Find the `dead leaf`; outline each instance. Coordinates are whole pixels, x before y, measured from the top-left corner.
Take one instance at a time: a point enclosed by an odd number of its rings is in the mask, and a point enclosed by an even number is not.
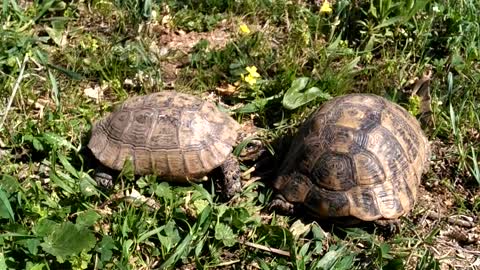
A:
[[[103,86],[95,85],[93,88],[91,87],[84,89],[84,94],[88,97],[96,100],[97,101],[103,98],[103,93],[107,86]]]
[[[290,232],[291,232],[295,239],[297,239],[302,235],[311,230],[312,223],[306,224],[306,225],[299,220],[298,220],[294,222],[290,228]]]
[[[225,96],[230,96],[234,94],[237,91],[237,87],[233,86],[235,85],[227,84],[226,86],[222,86],[216,87],[217,92],[222,95]]]
[[[428,128],[433,128],[435,124],[434,122],[431,103],[432,103],[430,85],[432,73],[428,72],[415,82],[412,93],[412,96],[416,96],[420,97],[420,114],[419,119],[423,127]]]
[[[28,104],[34,104],[34,108],[39,112],[35,115],[39,118],[43,118],[44,114],[44,110],[46,106],[47,107],[53,110],[55,110],[56,107],[54,103],[47,99],[39,98],[35,101],[31,99],[28,99]]]

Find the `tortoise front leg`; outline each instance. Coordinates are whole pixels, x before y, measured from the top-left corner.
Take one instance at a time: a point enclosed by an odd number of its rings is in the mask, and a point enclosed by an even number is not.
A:
[[[98,164],[98,165],[95,169],[94,179],[99,187],[99,188],[107,190],[107,189],[111,189],[113,186],[113,179],[114,171],[111,169],[101,164]]]
[[[273,199],[270,203],[268,207],[268,208],[271,212],[272,210],[284,215],[291,215],[295,214],[295,206],[291,203],[286,200],[283,196],[277,193]]]
[[[229,156],[221,166],[221,169],[224,175],[224,181],[221,188],[222,188],[223,193],[227,199],[231,199],[234,195],[242,190],[241,177],[240,168],[239,163],[236,157],[231,153]]]

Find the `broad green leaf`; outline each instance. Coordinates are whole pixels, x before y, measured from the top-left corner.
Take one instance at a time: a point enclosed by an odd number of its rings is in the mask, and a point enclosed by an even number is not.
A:
[[[155,189],[155,196],[156,194],[159,198],[163,198],[166,201],[172,201],[174,197],[170,186],[167,182],[162,182],[157,185]]]
[[[130,257],[128,256],[132,253],[130,251],[132,246],[134,245],[134,241],[131,239],[129,239],[124,242],[123,241],[122,248],[122,252],[124,257]]]
[[[292,82],[291,86],[284,95],[282,103],[285,108],[292,110],[297,108],[301,106],[318,98],[321,98],[325,100],[331,99],[331,96],[329,94],[322,91],[316,87],[312,87],[302,92],[305,88],[310,80],[310,78],[306,77],[301,77],[296,79]]]
[[[57,46],[62,47],[63,47],[64,43],[62,43],[63,39],[63,29],[59,29],[55,28],[45,27],[45,29],[50,38],[55,42]],[[50,76],[50,71],[49,74]]]
[[[228,208],[228,206],[224,204],[221,204],[214,208],[216,209],[218,218],[224,217],[223,216],[227,210]]]
[[[67,172],[69,172],[69,173],[77,178],[79,178],[79,174],[77,170],[72,166],[70,162],[69,162],[67,157],[60,153],[57,153],[57,156],[60,162]]]
[[[312,225],[312,232],[314,236],[313,239],[323,241],[327,236],[326,232],[317,224],[315,223],[313,224]]]
[[[246,208],[242,207],[239,208],[236,208],[234,209],[233,222],[234,225],[238,223],[244,224],[253,219],[251,215]]]
[[[82,177],[81,177],[79,185],[81,193],[85,196],[87,197],[94,196],[98,196],[99,194],[97,189],[93,183],[94,183],[94,181],[88,174],[84,173],[82,173]]]
[[[381,243],[379,247],[381,254],[382,258],[388,259],[392,259],[393,258],[391,254],[389,254],[391,248],[389,247],[391,246],[386,243]]]
[[[62,262],[70,256],[78,255],[84,250],[88,251],[94,247],[96,242],[96,238],[91,231],[83,227],[77,226],[70,222],[65,222],[57,227],[55,231],[46,237],[45,236],[44,241],[41,245],[44,251],[52,255],[56,256],[58,261]]]
[[[99,252],[101,255],[100,259],[104,262],[109,261],[111,260],[113,253],[112,249],[113,250],[117,250],[115,243],[115,242],[111,236],[107,235],[106,234],[98,244],[96,248],[96,252]]]
[[[306,256],[310,257],[311,255],[308,254],[309,249],[311,242],[308,242],[303,245],[298,253],[299,256],[302,257],[303,261],[306,261],[310,259],[311,258],[305,259]]]
[[[208,204],[212,205],[214,204],[213,201],[211,194],[202,186],[196,183],[191,182],[193,183],[190,184],[194,187],[195,191],[192,196],[195,200],[198,200],[202,199],[207,200]]]
[[[44,148],[42,143],[38,138],[33,136],[34,135],[29,134],[22,136],[22,140],[27,142],[31,142],[35,150],[40,151],[44,151]]]
[[[262,111],[267,104],[269,100],[264,98],[262,99],[256,99],[250,103],[249,103],[242,107],[234,111],[237,113],[251,113],[259,111]]]
[[[7,192],[4,191],[2,187],[0,187],[0,217],[7,218],[11,220],[11,221],[15,221],[15,216],[9,200]]]
[[[146,18],[150,18],[152,9],[152,1],[150,0],[146,0],[144,1],[143,2],[143,13],[142,15]]]
[[[209,204],[210,203],[206,200],[202,199],[196,199],[195,201],[194,199],[193,205],[195,209],[196,214],[199,215]]]
[[[43,134],[43,137],[45,141],[46,142],[52,146],[58,148],[65,147],[68,149],[78,152],[79,149],[76,147],[70,142],[65,139],[65,138],[58,135],[54,133],[48,132],[47,132]]]
[[[6,263],[5,259],[4,254],[3,252],[0,252],[0,270],[6,270],[8,269]]]
[[[28,262],[26,266],[26,270],[42,270],[47,269],[46,265],[42,263],[33,264],[30,262]]]
[[[161,234],[160,235],[159,239],[162,244],[162,245],[166,250],[168,252],[180,242],[181,238],[179,234],[178,229],[175,222],[171,219],[168,223],[163,226],[163,230]]]
[[[53,232],[59,224],[51,220],[47,219],[41,219],[34,225],[33,230],[34,235],[38,236],[39,237],[43,237],[53,233]]]
[[[20,245],[21,245],[27,249],[31,255],[36,255],[38,254],[38,250],[41,242],[40,239],[36,238],[31,238],[29,239],[22,239],[15,242]]]
[[[332,246],[328,252],[318,261],[317,262],[316,267],[320,269],[332,269],[332,266],[345,255],[344,248],[340,247],[341,248],[337,248]]]
[[[401,16],[396,16],[398,17],[389,18],[391,19],[386,20],[380,24],[374,27],[374,30],[381,30],[379,29],[384,28],[401,21],[405,18]]]
[[[340,260],[335,263],[334,269],[337,270],[348,270],[353,268],[353,264],[355,256],[353,255],[348,255],[344,254]]]
[[[236,207],[234,208],[230,207],[230,209],[229,207],[224,215],[223,215],[221,220],[225,222],[234,226],[235,228],[240,229],[244,228],[246,225],[246,223],[251,221],[252,217],[245,208],[241,207]]]
[[[17,179],[17,178],[14,177],[10,175],[4,174],[5,175],[1,175],[0,185],[0,189],[1,188],[8,193],[14,193],[20,190],[22,188],[21,187]]]
[[[49,174],[49,176],[53,183],[64,190],[66,192],[69,194],[71,194],[75,193],[75,192],[72,187],[70,187],[66,181],[71,182],[69,183],[73,182],[73,179],[72,179],[65,174],[63,174],[63,177],[59,177],[60,172],[55,173],[52,169]],[[68,177],[68,179],[65,179],[65,177]]]
[[[76,225],[82,227],[89,227],[95,224],[101,217],[97,212],[91,209],[87,210],[87,211],[79,213],[76,220]]]
[[[225,246],[230,247],[234,245],[235,245],[237,236],[236,235],[230,227],[223,223],[219,222],[218,222],[215,227],[215,238],[218,240],[222,241]]]

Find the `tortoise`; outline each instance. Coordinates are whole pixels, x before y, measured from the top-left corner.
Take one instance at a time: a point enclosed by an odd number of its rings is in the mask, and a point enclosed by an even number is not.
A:
[[[146,95],[129,98],[116,110],[94,124],[88,147],[101,164],[95,175],[95,179],[101,187],[109,187],[113,186],[111,174],[108,170],[121,171],[126,161],[130,159],[135,175],[142,175],[153,174],[171,181],[178,182],[197,181],[217,167],[221,168],[225,176],[223,186],[226,197],[230,197],[241,189],[239,163],[233,155],[232,150],[239,134],[240,125],[226,113],[222,112],[213,104],[191,95],[173,91],[163,91]]]
[[[302,211],[317,219],[346,224],[356,224],[360,222],[371,221],[384,225],[399,225],[398,218],[411,210],[415,203],[422,174],[428,169],[430,154],[429,143],[417,120],[402,107],[380,96],[369,94],[349,94],[331,99],[314,112],[303,124],[295,136],[289,149],[288,156],[283,162],[278,175],[272,184],[277,193],[271,203],[271,208],[292,214]]]

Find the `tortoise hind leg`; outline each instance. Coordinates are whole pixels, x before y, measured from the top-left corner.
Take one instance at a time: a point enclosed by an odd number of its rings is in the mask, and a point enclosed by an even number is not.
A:
[[[221,166],[221,169],[224,175],[223,179],[222,188],[223,193],[227,199],[232,198],[235,194],[240,192],[242,188],[241,179],[240,168],[237,158],[231,154],[229,156]]]
[[[375,221],[374,222],[374,223],[382,228],[387,230],[388,233],[392,234],[396,234],[400,232],[401,232],[401,224],[399,219],[390,219],[386,220],[384,219],[380,219]]]

